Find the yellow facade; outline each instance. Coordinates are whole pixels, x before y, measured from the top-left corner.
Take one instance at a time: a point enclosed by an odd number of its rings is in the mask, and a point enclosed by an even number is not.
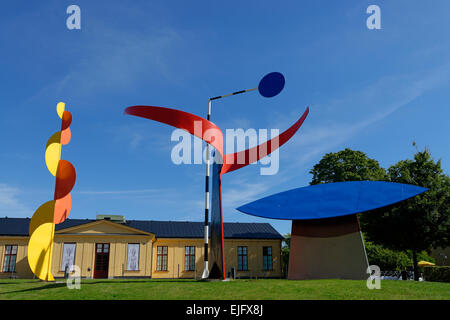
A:
[[[225,261],[226,277],[233,267],[236,272],[236,277],[254,278],[255,277],[269,277],[274,278],[281,277],[281,240],[276,240],[231,239],[224,239]],[[153,278],[200,278],[203,272],[204,246],[203,239],[166,239],[157,239],[154,244],[153,253]],[[156,267],[157,265],[157,246],[167,246],[168,250],[168,262],[167,271],[158,271]],[[184,263],[185,257],[185,246],[195,246],[195,271],[186,271]],[[238,270],[238,257],[237,250],[238,246],[244,246],[248,248],[248,271],[242,271]],[[268,271],[263,270],[263,246],[272,247],[272,270]]]
[[[55,278],[64,277],[63,262],[63,244],[76,243],[75,254],[75,265],[79,267],[81,272],[81,277],[88,278],[95,278],[94,270],[96,262],[96,244],[109,244],[108,278],[133,277],[170,278],[200,278],[203,270],[203,260],[204,248],[203,239],[169,238],[158,238],[153,234],[105,220],[101,220],[57,231],[55,233],[51,270]],[[227,276],[232,267],[236,269],[236,277],[281,277],[281,240],[237,239],[225,239],[225,268]],[[26,259],[29,237],[11,236],[0,236],[0,251],[1,263],[0,278],[8,278],[12,276],[19,278],[34,278]],[[4,272],[5,249],[7,245],[17,245],[15,272]],[[128,244],[139,244],[138,271],[127,271],[127,264]],[[185,271],[185,250],[185,246],[195,246],[195,271]],[[167,247],[167,271],[157,271],[157,247]],[[239,271],[237,249],[239,245],[247,247],[248,271]],[[272,270],[268,271],[263,270],[263,247],[272,247]]]

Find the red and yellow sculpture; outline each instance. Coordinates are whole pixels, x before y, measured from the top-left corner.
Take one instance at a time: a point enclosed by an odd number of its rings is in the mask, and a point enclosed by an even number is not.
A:
[[[61,223],[68,217],[71,207],[71,199],[70,192],[75,184],[76,176],[76,170],[70,162],[61,159],[61,155],[62,145],[66,145],[70,142],[71,136],[70,126],[72,119],[71,113],[65,110],[65,103],[59,102],[57,105],[57,113],[61,120],[61,130],[51,136],[46,145],[45,160],[47,167],[51,174],[56,178],[54,195],[54,199],[45,203],[38,208],[32,217],[29,226],[28,262],[32,271],[39,279],[47,281],[55,281],[51,272],[52,252],[55,228],[55,224]]]

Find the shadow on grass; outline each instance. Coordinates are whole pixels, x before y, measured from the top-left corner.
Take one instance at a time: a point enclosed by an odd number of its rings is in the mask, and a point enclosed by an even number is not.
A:
[[[152,279],[132,280],[112,279],[96,280],[86,279],[82,279],[81,286],[89,285],[104,284],[120,284],[124,283],[131,284],[139,284],[146,283],[150,284],[165,283],[175,283],[196,284],[205,283],[210,281],[194,280],[186,279]],[[55,283],[49,283],[45,285],[32,288],[4,292],[0,292],[0,296],[3,295],[15,293],[31,292],[49,289],[60,288],[68,285],[66,283],[65,280],[62,284],[61,282]],[[16,285],[33,283],[38,284],[41,282],[35,281],[26,281],[28,282],[12,283],[14,282],[0,283],[1,284],[16,284]]]
[[[119,279],[115,280],[87,280],[87,282],[86,282],[82,280],[81,285],[98,284],[103,284],[107,283],[108,284],[129,283],[150,283],[148,284],[157,283],[190,283],[188,284],[197,283],[202,283],[202,281],[190,280],[177,280],[165,279],[161,280],[159,279],[137,280],[122,280]]]
[[[11,280],[13,281],[5,282],[0,282],[0,285],[11,285],[9,284],[17,285],[31,283],[40,283],[40,281],[39,280],[35,280],[25,281],[15,282],[15,280]]]
[[[66,286],[66,283],[51,283],[43,286],[39,286],[39,287],[25,289],[12,291],[5,292],[1,292],[0,295],[10,294],[15,293],[27,292],[34,291],[38,291],[46,289],[50,289],[63,287]]]

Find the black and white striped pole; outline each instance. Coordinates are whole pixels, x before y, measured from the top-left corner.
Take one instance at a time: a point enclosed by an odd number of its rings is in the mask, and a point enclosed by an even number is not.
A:
[[[211,98],[208,101],[208,107],[207,120],[210,121],[211,115],[211,101],[239,94],[257,90],[264,97],[270,98],[280,93],[284,87],[285,83],[284,76],[278,72],[273,72],[264,76],[259,83],[258,87],[250,89],[243,90],[228,94]],[[209,237],[209,221],[210,199],[209,187],[210,167],[210,152],[209,145],[207,142],[206,147],[206,167],[205,190],[205,213],[204,236],[204,268],[202,276],[202,279],[207,279],[209,276],[208,253]]]

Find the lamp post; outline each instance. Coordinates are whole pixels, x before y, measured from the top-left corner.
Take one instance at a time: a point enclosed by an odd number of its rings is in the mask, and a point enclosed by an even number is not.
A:
[[[268,98],[273,97],[280,93],[284,87],[285,83],[284,76],[278,72],[273,72],[264,76],[260,81],[258,86],[254,88],[238,91],[228,94],[211,98],[208,101],[208,107],[207,120],[210,121],[211,115],[211,105],[212,101],[227,97],[252,91],[258,90],[261,95]],[[209,276],[208,253],[209,227],[209,218],[210,202],[209,187],[210,165],[210,150],[208,142],[206,145],[206,164],[205,187],[205,212],[204,235],[204,268],[202,276],[202,279],[207,279]]]

